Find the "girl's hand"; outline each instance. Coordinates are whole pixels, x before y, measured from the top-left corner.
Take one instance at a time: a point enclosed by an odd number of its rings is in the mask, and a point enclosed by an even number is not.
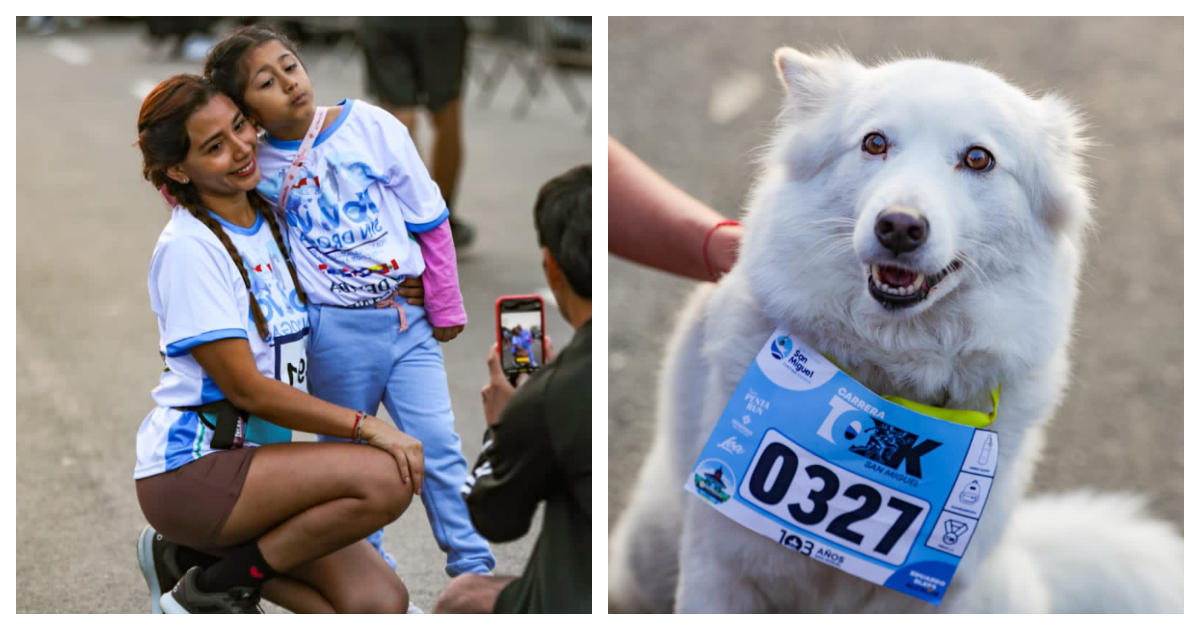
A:
[[[397,286],[396,294],[406,299],[408,304],[416,306],[423,306],[425,292],[422,278],[419,276],[415,277],[407,277]]]
[[[459,325],[460,326],[448,327],[433,327],[433,335],[436,340],[440,342],[447,342],[452,340],[455,338],[464,330],[465,326]]]
[[[400,431],[393,426],[373,416],[368,416],[363,420],[362,435],[367,444],[385,451],[394,457],[397,463],[402,481],[407,484],[411,482],[415,495],[420,495],[424,476],[424,457],[422,444],[414,438]]]

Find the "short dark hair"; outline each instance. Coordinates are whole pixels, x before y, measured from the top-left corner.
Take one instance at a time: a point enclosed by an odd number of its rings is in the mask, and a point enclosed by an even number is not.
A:
[[[580,165],[548,181],[540,189],[535,203],[534,214],[539,246],[546,247],[562,271],[571,287],[580,297],[591,299],[591,165]]]

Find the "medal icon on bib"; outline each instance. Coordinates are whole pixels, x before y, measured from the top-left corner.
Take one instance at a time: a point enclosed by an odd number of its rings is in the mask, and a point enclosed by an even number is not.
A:
[[[944,521],[944,527],[946,532],[943,538],[943,542],[952,546],[956,544],[960,535],[965,532],[968,527],[966,523],[950,519]]]

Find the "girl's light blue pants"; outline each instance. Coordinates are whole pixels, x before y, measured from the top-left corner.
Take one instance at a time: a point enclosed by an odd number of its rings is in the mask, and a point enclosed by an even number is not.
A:
[[[420,496],[438,546],[447,553],[446,571],[451,577],[465,573],[490,573],[496,563],[487,543],[474,528],[460,492],[469,471],[462,452],[460,436],[454,431],[454,420],[441,350],[423,308],[404,304],[409,330],[400,333],[398,312],[393,308],[373,308],[349,309],[309,304],[308,309],[312,334],[307,345],[309,393],[334,404],[376,415],[381,401],[400,430],[422,442],[425,459],[425,477]],[[383,549],[381,529],[367,538],[395,570],[396,561]],[[321,436],[321,441],[341,439]]]

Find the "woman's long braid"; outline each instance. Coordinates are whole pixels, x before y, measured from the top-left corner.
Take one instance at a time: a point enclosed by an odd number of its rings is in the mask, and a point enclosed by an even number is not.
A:
[[[193,206],[186,206],[190,213],[204,224],[217,236],[228,252],[240,272],[248,293],[250,305],[259,335],[265,342],[269,339],[270,335],[266,320],[257,299],[252,290],[248,272],[238,251],[230,238],[221,225],[205,210],[198,210]]]
[[[274,214],[274,209],[254,192],[252,199],[256,201],[255,205],[263,215],[268,223],[279,249],[285,260],[298,296],[303,304],[308,304],[308,298],[299,280],[293,263],[287,248],[283,242],[282,235]]]
[[[143,102],[138,119],[138,143],[143,157],[143,175],[154,187],[164,191],[213,232],[224,246],[240,272],[248,293],[251,310],[260,337],[265,341],[270,338],[270,332],[241,256],[223,227],[204,208],[195,184],[177,181],[166,174],[171,166],[183,163],[188,156],[190,143],[186,120],[220,93],[216,86],[197,75],[181,74],[172,77],[156,86]],[[281,238],[273,222],[272,228],[278,243]],[[258,196],[251,195],[252,202]]]

